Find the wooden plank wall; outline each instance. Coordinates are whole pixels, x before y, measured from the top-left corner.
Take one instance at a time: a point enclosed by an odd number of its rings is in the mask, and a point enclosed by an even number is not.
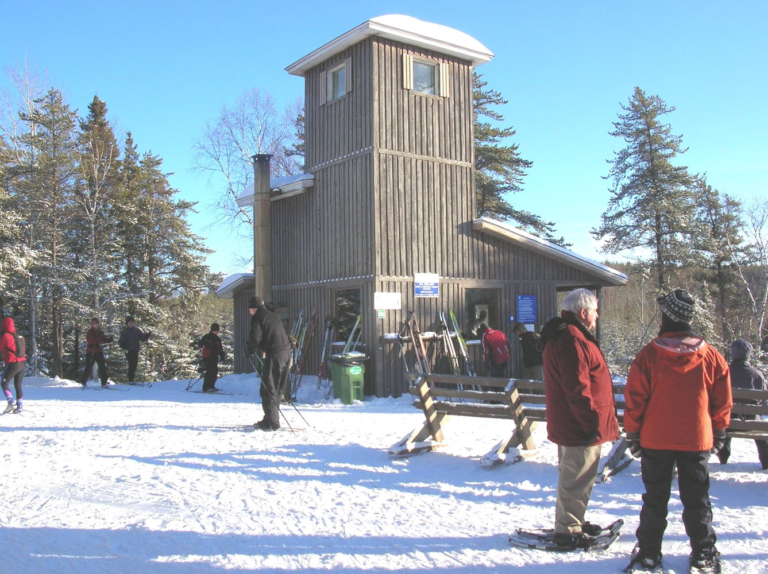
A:
[[[516,315],[516,295],[536,295],[538,303],[538,330],[548,320],[557,315],[557,282],[520,282],[511,283],[464,281],[460,280],[441,280],[439,298],[415,298],[412,279],[397,279],[376,281],[379,290],[387,292],[400,292],[402,299],[402,309],[398,311],[387,311],[385,319],[377,321],[379,333],[398,333],[401,324],[411,310],[416,311],[421,331],[438,331],[438,313],[444,310],[450,326],[449,310],[453,309],[461,328],[466,331],[470,330],[473,318],[465,307],[465,289],[470,288],[499,288],[499,317],[502,322],[501,326],[513,346],[514,351],[509,376],[517,375],[522,364],[522,357],[520,347],[512,333],[513,324],[508,321],[509,315]],[[376,360],[381,361],[377,391],[378,396],[399,396],[407,391],[408,384],[403,375],[404,368],[399,343],[378,345]],[[470,346],[470,353],[478,373],[484,373],[480,346]],[[412,345],[406,344],[407,363],[411,368],[414,363]]]
[[[252,287],[236,292],[233,297],[234,325],[234,331],[233,335],[234,339],[234,373],[248,373],[253,372],[253,368],[242,350],[248,337],[248,333],[250,326],[250,315],[248,309],[248,300],[255,295],[255,289]]]
[[[351,154],[360,153],[372,147],[372,110],[373,95],[371,55],[372,43],[370,39],[359,43],[333,56],[325,62],[308,71],[305,77],[305,137],[306,149],[305,164],[307,172],[311,172],[327,163],[340,160]],[[324,72],[333,68],[348,59],[351,65],[351,90],[344,96],[332,102],[325,103],[326,84],[322,81],[324,77]]]
[[[471,164],[473,160],[472,111],[471,92],[472,80],[472,69],[468,62],[432,51],[383,38],[372,38],[372,63],[374,68],[373,89],[376,98],[373,103],[374,125],[379,127],[375,130],[373,142],[377,148],[396,152],[447,159]],[[403,88],[403,57],[405,53],[440,64],[446,64],[450,72],[449,87],[451,96],[445,97],[422,94]]]
[[[315,185],[303,194],[272,202],[272,226],[273,288],[313,284],[331,280],[370,276],[374,273],[373,251],[374,237],[371,226],[374,215],[371,154],[344,161],[315,171]]]

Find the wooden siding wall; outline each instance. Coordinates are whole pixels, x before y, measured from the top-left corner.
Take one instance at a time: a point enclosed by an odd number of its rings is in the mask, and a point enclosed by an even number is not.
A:
[[[250,315],[248,309],[248,300],[255,295],[254,288],[240,290],[234,294],[233,299],[234,325],[234,364],[233,368],[235,373],[250,373],[254,370],[250,362],[242,351],[247,340],[250,323]]]
[[[305,319],[309,318],[313,308],[317,308],[318,312],[315,333],[306,357],[305,370],[306,379],[301,384],[316,384],[316,377],[318,370],[324,335],[325,317],[334,316],[335,310],[334,294],[336,289],[361,288],[362,324],[361,342],[365,345],[369,355],[373,353],[369,350],[377,348],[378,336],[373,309],[373,280],[363,280],[333,282],[323,285],[316,285],[297,288],[289,288],[275,289],[275,299],[280,305],[288,307],[290,314],[290,324],[292,324],[299,309],[303,309]],[[375,393],[375,363],[372,359],[366,363],[366,394],[370,395]],[[337,335],[334,340],[339,341]]]
[[[272,232],[273,288],[304,285],[354,277],[372,276],[374,272],[373,251],[374,236],[372,232],[375,220],[372,187],[372,163],[370,154],[353,158],[316,171],[314,186],[303,194],[272,202]]]
[[[372,92],[371,40],[367,40],[353,46],[334,56],[322,64],[308,71],[305,77],[305,140],[306,150],[305,165],[308,173],[328,163],[341,160],[352,154],[363,153],[372,147],[372,103],[374,99]],[[349,58],[351,66],[350,75],[352,89],[344,96],[334,101],[325,103],[326,84],[322,81],[326,72]]]
[[[382,38],[373,38],[372,43],[374,146],[382,150],[446,159],[471,164],[473,160],[472,69],[469,63],[446,55]],[[450,73],[449,83],[449,97],[427,95],[403,88],[403,57],[406,53],[438,63],[445,63]]]
[[[503,283],[441,280],[440,298],[414,298],[413,282],[408,280],[377,281],[379,291],[400,292],[402,296],[402,309],[398,311],[387,311],[385,320],[378,320],[381,333],[397,333],[402,322],[411,310],[416,311],[421,331],[438,331],[438,312],[444,311],[449,322],[448,311],[453,308],[461,328],[468,332],[472,321],[465,306],[465,289],[470,288],[498,288],[500,293],[499,317],[502,322],[501,327],[512,344],[514,352],[508,376],[518,375],[522,366],[521,347],[512,333],[513,324],[508,321],[510,315],[516,315],[516,295],[537,295],[538,315],[537,331],[548,320],[557,315],[557,284],[553,282],[535,282]],[[382,343],[377,354],[378,368],[377,395],[382,396],[399,396],[407,391],[408,384],[403,375],[404,368],[399,343]],[[470,346],[470,353],[478,373],[485,373],[480,346]],[[406,354],[409,367],[414,365],[412,345],[406,344]],[[436,343],[430,343],[429,348],[433,347]]]

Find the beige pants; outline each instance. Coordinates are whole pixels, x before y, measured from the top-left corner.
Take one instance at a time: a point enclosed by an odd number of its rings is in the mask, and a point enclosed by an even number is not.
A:
[[[583,447],[563,446],[558,446],[559,474],[555,522],[555,533],[580,533],[586,510],[597,473],[601,451],[600,445]]]

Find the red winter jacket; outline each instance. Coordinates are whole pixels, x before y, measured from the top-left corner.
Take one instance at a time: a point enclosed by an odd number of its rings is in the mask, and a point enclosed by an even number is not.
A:
[[[713,429],[722,430],[728,428],[732,401],[729,367],[720,353],[701,338],[684,333],[665,333],[644,347],[632,363],[625,390],[626,405],[624,423],[626,432],[640,432],[641,447],[658,450],[699,451],[711,450],[713,444]]]
[[[16,346],[13,334],[16,333],[15,325],[11,317],[7,317],[2,320],[2,329],[3,333],[0,339],[0,350],[3,354],[3,360],[6,364],[26,361],[26,357],[22,356],[20,357],[16,355]]]
[[[103,331],[94,327],[91,327],[86,334],[86,340],[87,342],[86,353],[103,353],[101,343],[109,343],[113,342],[113,337],[107,337]]]
[[[580,446],[595,445],[618,439],[620,433],[617,418],[611,378],[608,368],[597,341],[572,313],[563,310],[560,318],[551,319],[542,330],[544,376],[546,392],[546,413],[548,437],[553,443],[563,446]],[[596,439],[586,444],[583,439],[596,431]]]

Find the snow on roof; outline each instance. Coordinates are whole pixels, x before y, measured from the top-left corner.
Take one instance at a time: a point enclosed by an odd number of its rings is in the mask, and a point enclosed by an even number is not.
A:
[[[507,224],[487,217],[482,217],[473,221],[473,229],[477,231],[503,239],[562,262],[604,280],[610,285],[619,286],[625,285],[628,281],[628,277],[623,273],[598,262],[594,261],[562,247]]]
[[[270,189],[274,192],[281,194],[271,199],[273,200],[302,192],[307,188],[313,186],[314,182],[314,174],[299,174],[297,175],[285,176],[270,179]],[[241,207],[248,207],[253,205],[254,188],[252,184],[242,190],[237,198],[237,204]]]
[[[491,60],[495,55],[476,39],[461,31],[442,25],[424,21],[405,15],[391,14],[370,19],[312,52],[285,68],[291,75],[304,76],[309,69],[356,43],[370,36],[379,36],[432,50],[469,61],[474,66],[478,66]]]
[[[235,290],[239,287],[249,284],[256,279],[254,273],[239,273],[230,275],[224,279],[216,291],[216,295],[221,298],[232,298]]]

